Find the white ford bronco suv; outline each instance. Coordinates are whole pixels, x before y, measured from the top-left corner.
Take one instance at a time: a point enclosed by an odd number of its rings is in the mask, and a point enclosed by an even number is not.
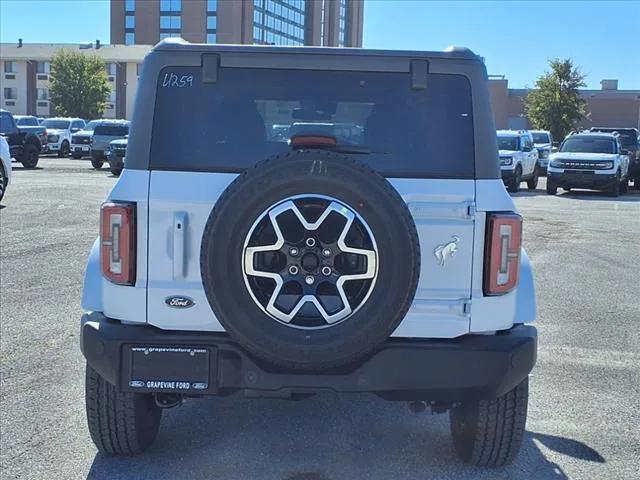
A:
[[[253,397],[299,399],[321,392],[370,392],[385,399],[408,401],[419,411],[428,406],[438,412],[449,411],[454,445],[462,460],[484,466],[504,465],[516,456],[524,434],[528,397],[528,376],[536,360],[535,304],[532,270],[521,244],[522,222],[502,184],[485,67],[480,57],[461,47],[438,53],[268,46],[197,45],[175,40],[162,42],[146,57],[129,137],[125,169],[101,209],[100,235],[90,253],[84,281],[81,348],[86,360],[86,408],[90,435],[100,451],[113,454],[136,454],[148,448],[157,435],[162,411],[189,397],[238,393]]]
[[[533,137],[528,131],[520,130],[516,131],[512,130],[499,130],[497,134],[500,161],[501,175],[507,189],[511,192],[519,192],[521,181],[526,181],[528,190],[536,190],[539,178],[538,157],[538,152],[534,145]]]

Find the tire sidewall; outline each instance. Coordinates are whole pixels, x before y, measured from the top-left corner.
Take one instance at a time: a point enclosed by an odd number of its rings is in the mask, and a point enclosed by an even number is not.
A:
[[[397,194],[395,207],[389,207],[390,192],[385,180],[372,172],[353,182],[354,167],[342,158],[322,152],[323,161],[317,162],[312,153],[305,152],[292,159],[286,158],[260,169],[260,175],[251,175],[242,180],[242,185],[231,185],[212,213],[203,237],[201,264],[204,284],[209,302],[217,317],[232,337],[262,357],[277,363],[297,368],[325,368],[352,361],[370,351],[386,339],[405,314],[415,294],[420,255],[416,231],[405,204]],[[242,266],[242,255],[247,235],[255,220],[269,208],[287,198],[304,194],[333,197],[349,206],[363,218],[373,233],[379,251],[377,279],[368,299],[358,311],[341,323],[327,328],[313,330],[292,328],[268,316],[253,300],[244,281]],[[404,249],[408,261],[400,261]],[[211,265],[225,265],[224,269],[212,268]]]

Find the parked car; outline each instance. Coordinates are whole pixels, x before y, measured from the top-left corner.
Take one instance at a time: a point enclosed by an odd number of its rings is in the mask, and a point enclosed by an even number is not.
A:
[[[110,142],[109,147],[107,151],[107,156],[111,173],[116,176],[120,176],[121,173],[124,167],[124,162],[128,140],[126,136],[125,138],[120,139]]]
[[[110,143],[114,140],[124,138],[128,135],[129,129],[129,122],[125,120],[105,120],[98,125],[94,130],[91,142],[91,159],[92,166],[96,169],[100,169],[107,160],[107,151]]]
[[[0,201],[4,200],[3,199],[11,179],[12,170],[10,149],[7,141],[4,136],[0,136]]]
[[[85,126],[84,120],[77,118],[47,118],[40,124],[47,129],[47,146],[44,152],[49,153],[57,153],[59,157],[66,157],[70,154],[71,144],[71,136],[76,133],[82,130]]]
[[[436,413],[449,411],[454,447],[463,460],[482,466],[502,465],[515,459],[525,432],[529,374],[536,360],[536,328],[525,324],[536,319],[532,269],[521,245],[522,221],[501,182],[486,71],[482,58],[461,47],[435,53],[335,49],[330,56],[309,48],[202,45],[162,41],[145,57],[125,169],[102,206],[100,234],[90,253],[84,283],[80,343],[86,361],[86,410],[91,437],[100,451],[115,454],[139,453],[150,446],[158,432],[162,409],[179,405],[182,398],[243,392],[252,397],[299,399],[322,391],[375,393],[388,400],[413,401],[417,411],[429,404]],[[301,133],[270,141],[273,124],[318,123],[323,134]],[[353,122],[352,135],[338,138],[336,131]]]
[[[0,133],[7,141],[10,151],[11,157],[22,164],[24,168],[35,168],[38,164],[41,145],[38,135],[28,130],[24,131],[18,128],[11,113],[0,108]]]
[[[510,192],[518,192],[522,181],[526,181],[528,189],[533,190],[537,188],[539,172],[537,167],[538,161],[538,152],[534,147],[534,143],[532,135],[528,131],[520,130],[498,130],[497,136],[501,173],[504,184]]]
[[[592,127],[590,131],[595,132],[612,133],[617,132],[619,135],[619,140],[622,148],[628,152],[629,158],[629,178],[633,181],[634,189],[640,189],[640,135],[638,129],[632,128]]]
[[[14,115],[14,119],[19,130],[23,132],[27,132],[35,135],[39,138],[41,146],[41,151],[46,148],[47,142],[47,137],[46,128],[39,125],[37,117],[32,116],[20,115]]]
[[[594,132],[586,132],[569,135],[563,142],[558,152],[551,155],[548,167],[547,194],[555,195],[559,187],[568,191],[574,188],[586,188],[607,191],[613,196],[617,196],[622,192],[626,192],[628,187],[628,179],[629,161],[627,153],[621,146],[618,134]]]
[[[539,174],[546,175],[546,171],[550,155],[556,150],[553,146],[553,142],[554,142],[552,134],[548,131],[538,130],[530,130],[533,139],[534,145],[538,152],[538,166]]]
[[[103,120],[93,120],[88,122],[83,129],[72,135],[71,140],[71,156],[75,159],[79,159],[86,155],[90,157],[91,151],[91,140],[93,133],[95,127],[100,124]]]

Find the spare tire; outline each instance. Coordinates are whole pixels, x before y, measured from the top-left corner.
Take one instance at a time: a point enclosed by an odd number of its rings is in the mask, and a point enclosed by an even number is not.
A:
[[[287,153],[259,163],[241,174],[222,194],[210,215],[202,238],[201,269],[205,291],[212,310],[229,335],[256,357],[289,369],[300,370],[323,370],[355,362],[379,347],[402,321],[414,298],[420,270],[420,248],[415,224],[404,201],[386,179],[362,163],[346,155],[314,149]]]

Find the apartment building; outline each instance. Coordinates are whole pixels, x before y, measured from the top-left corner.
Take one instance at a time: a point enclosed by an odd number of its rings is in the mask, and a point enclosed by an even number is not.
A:
[[[345,47],[362,47],[364,0],[111,0],[111,44],[154,44],[166,37],[181,37],[190,42],[197,43],[303,45]]]
[[[588,89],[580,90],[580,95],[586,102],[586,116],[578,123],[580,128],[589,128],[593,126],[616,127],[635,127],[640,129],[640,90],[618,90],[618,80],[601,80],[601,89]],[[501,75],[491,75],[489,81],[490,95],[497,129],[523,129],[530,128],[530,124],[525,114],[524,105],[524,99],[528,93],[528,89],[515,89],[509,88],[507,79]]]
[[[123,45],[77,44],[29,44],[19,42],[0,44],[0,68],[1,100],[0,107],[17,114],[47,117],[55,114],[55,110],[49,99],[50,62],[55,53],[62,49],[70,49],[85,54],[97,55],[105,61],[111,91],[104,116],[106,118],[131,118],[136,88],[141,62],[152,46],[137,45],[127,46]]]

